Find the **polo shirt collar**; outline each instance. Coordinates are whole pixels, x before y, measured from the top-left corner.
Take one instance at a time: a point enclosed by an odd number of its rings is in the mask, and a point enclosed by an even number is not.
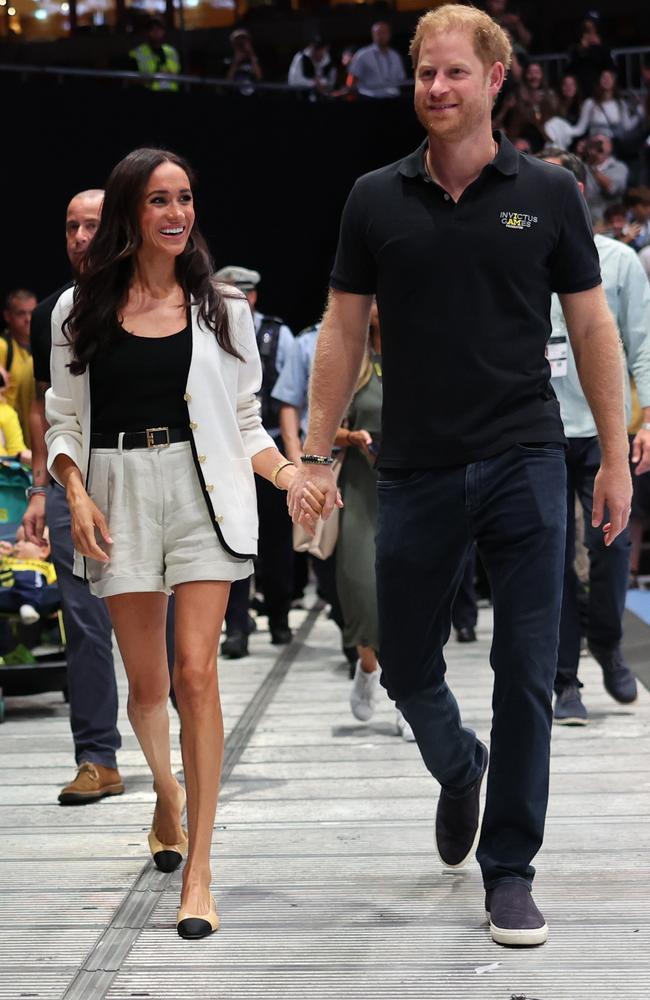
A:
[[[499,150],[494,160],[490,165],[504,175],[509,176],[518,174],[519,168],[519,154],[504,133],[499,131],[493,133],[494,139],[499,143]],[[398,168],[399,172],[404,176],[426,178],[424,167],[424,154],[429,140],[425,139],[415,151],[403,159]]]

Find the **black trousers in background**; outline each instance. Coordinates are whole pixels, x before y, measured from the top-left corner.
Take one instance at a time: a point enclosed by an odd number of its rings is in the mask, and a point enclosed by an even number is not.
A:
[[[592,528],[593,491],[601,457],[598,438],[569,438],[569,447],[566,453],[567,477],[567,537],[564,570],[564,582],[557,671],[554,689],[559,692],[570,686],[581,686],[578,680],[578,670],[581,641],[581,628],[577,578],[574,567],[575,555],[575,497],[578,496],[584,512],[584,539],[589,557],[589,587],[586,635],[590,645],[609,652],[617,648],[622,638],[622,623],[629,571],[631,543],[628,529],[621,533],[609,547],[605,546],[602,527]]]
[[[255,479],[257,494],[259,525],[259,553],[255,569],[257,587],[262,592],[271,625],[285,625],[293,596],[294,572],[294,558],[292,538],[292,524],[288,513],[286,492],[275,488],[272,483],[256,475]]]

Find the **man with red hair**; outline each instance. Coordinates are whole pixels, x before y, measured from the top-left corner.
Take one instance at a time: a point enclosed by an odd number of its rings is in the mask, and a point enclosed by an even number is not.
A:
[[[337,494],[329,465],[332,440],[353,391],[363,355],[372,295],[376,294],[382,326],[384,406],[378,496],[377,572],[382,682],[412,728],[426,766],[441,785],[435,833],[439,857],[448,867],[459,867],[472,855],[479,829],[480,788],[488,763],[488,749],[462,723],[458,706],[446,683],[443,648],[450,634],[450,611],[467,553],[474,541],[491,583],[494,607],[494,635],[491,656],[494,678],[490,773],[477,857],[482,870],[492,937],[497,943],[526,946],[544,943],[548,926],[532,899],[533,859],[542,844],[548,793],[552,692],[556,666],[566,524],[565,436],[546,358],[551,292],[559,294],[586,396],[598,426],[603,455],[594,495],[594,520],[610,545],[627,523],[631,494],[617,332],[600,285],[599,264],[586,208],[572,175],[517,152],[505,136],[491,132],[491,111],[511,59],[511,44],[505,32],[484,12],[449,3],[421,17],[411,47],[415,73],[415,108],[428,137],[413,154],[357,180],[346,204],[312,379],[310,420],[301,469],[290,489],[289,510],[298,518],[301,492],[308,478],[326,494],[324,517],[331,511]]]

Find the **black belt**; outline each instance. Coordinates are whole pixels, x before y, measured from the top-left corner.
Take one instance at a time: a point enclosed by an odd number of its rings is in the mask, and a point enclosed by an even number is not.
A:
[[[191,434],[189,427],[170,428],[166,427],[155,427],[140,431],[124,432],[122,446],[124,450],[160,447],[166,447],[173,443],[190,440]],[[93,432],[90,440],[91,448],[118,448],[120,432]]]

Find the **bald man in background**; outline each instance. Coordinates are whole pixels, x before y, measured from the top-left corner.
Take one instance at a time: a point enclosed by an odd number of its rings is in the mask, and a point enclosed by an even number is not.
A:
[[[102,190],[89,190],[77,194],[68,205],[65,225],[67,254],[74,278],[39,304],[31,317],[31,345],[34,364],[35,396],[30,413],[34,482],[23,522],[28,540],[41,539],[47,521],[62,602],[67,644],[67,675],[71,725],[77,768],[77,775],[58,795],[61,805],[82,805],[104,797],[123,793],[124,788],[117,766],[116,754],[122,743],[117,726],[118,701],[112,649],[110,620],[104,603],[91,595],[86,583],[73,575],[73,549],[70,525],[70,514],[64,489],[48,478],[45,439],[46,423],[44,397],[50,383],[51,313],[62,292],[72,285],[83,264],[84,257],[99,226],[103,196]]]

